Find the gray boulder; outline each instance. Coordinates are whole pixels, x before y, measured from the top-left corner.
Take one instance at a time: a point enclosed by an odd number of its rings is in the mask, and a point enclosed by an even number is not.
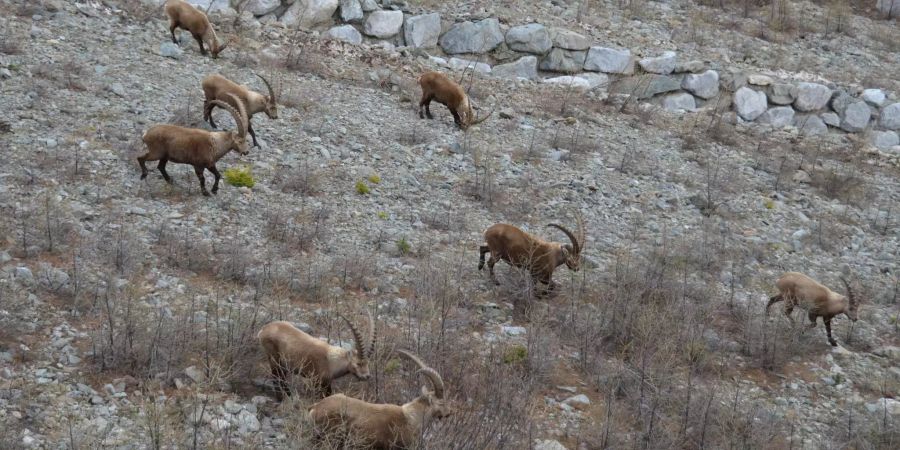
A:
[[[451,69],[458,70],[473,70],[477,72],[488,74],[492,72],[492,68],[489,64],[453,57],[448,60],[448,65]]]
[[[703,72],[706,66],[702,61],[693,60],[691,61],[676,61],[675,72],[678,73],[698,73]]]
[[[874,131],[871,136],[871,143],[877,148],[883,150],[888,150],[895,146],[900,145],[900,137],[897,132],[891,131]]]
[[[555,28],[550,31],[551,40],[554,47],[563,49],[580,51],[581,50],[587,50],[590,46],[590,41],[587,37],[569,30],[559,28]]]
[[[767,98],[765,93],[746,87],[739,88],[734,96],[734,103],[736,111],[741,118],[748,121],[752,121],[756,119],[766,111],[767,107]]]
[[[404,24],[404,34],[406,45],[411,47],[420,48],[422,47],[427,48],[434,47],[437,45],[441,30],[440,14],[436,13],[427,14],[407,17]]]
[[[880,125],[889,130],[900,130],[900,103],[894,103],[882,109],[880,119]]]
[[[160,56],[176,59],[180,59],[184,52],[178,45],[172,42],[163,42],[160,46]]]
[[[694,98],[691,94],[682,92],[682,93],[671,94],[664,97],[662,102],[663,108],[669,111],[692,111],[696,109],[696,103]]]
[[[876,107],[880,107],[884,104],[886,100],[886,96],[883,90],[879,89],[865,89],[861,96],[862,99],[871,105]]]
[[[842,91],[835,91],[830,102],[830,106],[833,111],[837,112],[839,116],[843,116],[844,112],[848,106],[857,101],[858,100],[851,96],[846,92],[841,90]]]
[[[534,450],[568,450],[565,446],[559,442],[555,440],[551,440],[535,440],[533,447]]]
[[[804,134],[809,136],[826,134],[828,131],[828,127],[820,117],[816,115],[807,115],[796,119],[795,120],[795,124]]]
[[[676,53],[673,51],[665,51],[661,56],[642,58],[639,62],[639,64],[644,71],[657,74],[668,75],[674,71],[676,64]]]
[[[774,83],[768,87],[767,92],[768,98],[771,103],[778,105],[790,105],[795,101],[797,88],[793,84],[787,83]]]
[[[403,24],[404,15],[402,11],[396,10],[379,10],[371,13],[365,21],[363,32],[367,35],[379,38],[386,38],[391,37],[399,33]]]
[[[243,10],[251,13],[255,16],[263,16],[274,11],[281,6],[281,0],[251,0],[246,3]]]
[[[587,79],[577,76],[572,76],[566,75],[557,77],[549,78],[542,80],[543,83],[560,85],[568,87],[573,87],[587,90],[591,88],[591,84]]]
[[[797,86],[796,98],[794,102],[794,107],[799,111],[807,112],[819,110],[826,106],[831,98],[832,92],[830,88],[821,84],[806,82],[800,82]]]
[[[538,62],[537,57],[529,55],[530,56],[524,56],[511,63],[497,65],[492,68],[492,75],[499,77],[512,79],[523,78],[533,80],[537,78],[537,68]]]
[[[231,12],[235,11],[231,7],[230,0],[184,0],[188,3],[196,7],[200,10],[206,12],[208,7],[208,12],[212,13],[219,12]]]
[[[550,50],[552,46],[550,35],[546,28],[540,24],[528,24],[511,28],[507,31],[505,39],[509,48],[514,51],[536,54],[544,54]]]
[[[763,114],[758,117],[757,122],[772,125],[773,127],[780,128],[786,127],[793,124],[795,112],[793,108],[789,106],[778,106],[766,110]]]
[[[341,19],[345,22],[361,22],[364,17],[364,13],[359,0],[340,0],[339,5]]]
[[[851,104],[845,108],[840,127],[842,129],[849,132],[858,132],[863,130],[868,126],[871,115],[871,108],[863,101],[858,101]]]
[[[591,89],[598,87],[608,86],[609,82],[609,77],[605,74],[601,73],[587,72],[582,73],[577,76],[588,81]]]
[[[834,127],[839,127],[841,122],[840,118],[837,113],[831,112],[827,112],[820,115],[820,116],[824,123],[829,126]]]
[[[339,40],[357,45],[361,44],[363,39],[362,36],[356,28],[351,25],[342,25],[331,28],[322,35],[326,40],[327,38]]]
[[[559,48],[554,48],[541,60],[540,69],[548,71],[570,73],[581,71],[584,66],[587,52],[583,51],[572,51]]]
[[[718,72],[712,70],[708,70],[700,74],[686,74],[682,83],[682,87],[694,95],[703,99],[709,99],[715,97],[719,91],[719,77]]]
[[[632,74],[634,69],[630,50],[623,50],[601,47],[591,47],[587,54],[584,66],[585,70],[619,74]]]
[[[361,7],[364,12],[370,12],[375,11],[380,9],[377,0],[361,0]]]
[[[310,28],[321,24],[330,23],[334,14],[338,7],[338,0],[296,0],[285,12],[279,20],[286,26],[291,27]]]
[[[440,47],[448,54],[471,53],[487,53],[504,42],[504,36],[500,28],[499,21],[495,18],[489,18],[476,22],[467,21],[454,24],[439,40]]]
[[[663,75],[646,74],[637,76],[628,77],[617,80],[611,84],[610,89],[612,93],[633,95],[639,99],[647,99],[659,94],[681,90],[683,76],[677,75]]]

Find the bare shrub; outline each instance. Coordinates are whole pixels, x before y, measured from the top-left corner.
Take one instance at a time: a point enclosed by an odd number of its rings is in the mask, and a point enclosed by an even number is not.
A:
[[[817,188],[827,197],[840,200],[846,204],[855,204],[859,199],[865,195],[866,188],[864,179],[859,175],[854,167],[846,168],[842,170],[833,168],[822,168],[811,173],[811,185]]]
[[[58,87],[73,91],[83,91],[87,90],[87,82],[90,72],[84,64],[71,59],[60,62],[38,64],[32,71],[34,77],[50,81]]]
[[[278,189],[285,193],[292,193],[310,196],[315,195],[321,192],[322,175],[322,171],[315,167],[308,159],[304,159],[298,169],[289,171],[279,171],[276,176],[273,182]]]
[[[22,54],[23,50],[22,45],[23,37],[14,35],[11,33],[4,33],[0,38],[0,53],[8,55],[17,55]]]
[[[267,210],[265,214],[266,232],[270,239],[286,244],[283,250],[307,252],[313,250],[317,244],[329,236],[325,234],[327,230],[326,224],[331,213],[329,209],[323,206],[315,209],[305,206],[300,211],[290,214],[277,210]]]

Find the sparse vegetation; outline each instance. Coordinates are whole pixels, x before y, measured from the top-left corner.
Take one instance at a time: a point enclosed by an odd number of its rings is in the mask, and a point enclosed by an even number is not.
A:
[[[363,195],[368,195],[371,191],[369,187],[364,181],[360,180],[358,180],[355,184],[355,190],[358,194]]]

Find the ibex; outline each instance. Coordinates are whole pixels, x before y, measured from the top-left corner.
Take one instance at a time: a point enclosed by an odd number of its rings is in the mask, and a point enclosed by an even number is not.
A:
[[[252,118],[255,113],[263,112],[271,119],[278,119],[276,97],[269,82],[260,75],[256,74],[266,85],[269,95],[267,96],[251,90],[244,86],[233,82],[220,75],[215,74],[205,77],[202,81],[202,86],[205,96],[203,118],[215,129],[216,125],[212,117],[212,111],[216,105],[213,100],[224,101],[229,104],[232,96],[241,100],[248,115],[248,132],[252,138],[254,147],[259,147],[252,125]]]
[[[147,148],[146,153],[137,158],[142,171],[141,180],[146,179],[148,172],[145,161],[159,161],[157,168],[168,183],[172,185],[173,181],[165,169],[167,162],[186,164],[192,165],[200,182],[201,191],[204,196],[209,196],[205,183],[204,170],[209,170],[216,178],[211,192],[217,193],[221,176],[215,163],[231,150],[235,151],[244,156],[250,151],[246,140],[247,119],[240,101],[234,100],[238,106],[237,110],[224,102],[216,100],[218,106],[228,111],[233,116],[237,128],[236,132],[223,131],[215,132],[172,125],[154,125],[141,137]]]
[[[841,276],[841,280],[847,291],[847,296],[836,293],[806,275],[796,272],[787,272],[778,279],[776,285],[780,294],[771,297],[766,307],[766,315],[768,315],[770,306],[780,301],[784,301],[784,313],[793,324],[794,320],[791,315],[795,305],[807,310],[810,323],[808,328],[814,328],[818,317],[822,316],[826,329],[828,341],[833,347],[838,345],[832,336],[831,321],[836,315],[845,314],[854,322],[858,320],[858,302],[855,298],[848,282]]]
[[[217,58],[220,52],[224,50],[229,43],[225,43],[220,45],[214,29],[205,13],[202,12],[190,4],[180,0],[167,0],[165,4],[165,10],[170,22],[170,31],[173,43],[178,44],[178,41],[175,35],[175,29],[180,28],[190,32],[199,45],[200,50],[202,55],[206,55],[206,51],[204,47],[204,41],[208,44],[213,58]]]
[[[583,222],[579,216],[578,222],[579,236],[577,237],[563,226],[553,223],[547,225],[558,229],[568,236],[571,244],[566,244],[546,241],[509,224],[495,224],[485,230],[484,235],[485,245],[480,246],[479,270],[483,270],[486,252],[492,254],[487,262],[491,279],[495,284],[499,284],[494,273],[494,265],[501,259],[516,267],[528,269],[534,281],[547,285],[551,292],[557,285],[552,279],[552,274],[557,267],[565,263],[570,270],[578,271],[580,267],[581,254],[585,241],[585,232]]]
[[[461,129],[465,130],[469,127],[483,122],[491,115],[492,111],[482,118],[476,118],[469,98],[462,87],[442,73],[430,71],[424,73],[417,79],[422,91],[422,95],[419,105],[418,113],[421,119],[426,117],[433,119],[430,109],[430,104],[432,100],[447,106],[453,116],[455,124]]]
[[[355,352],[331,345],[307,334],[287,322],[277,321],[265,325],[257,335],[269,362],[270,368],[279,390],[278,394],[279,398],[285,393],[289,393],[288,380],[289,376],[296,374],[318,384],[319,392],[326,396],[332,393],[332,381],[350,374],[363,381],[369,379],[369,359],[374,351],[375,339],[374,319],[367,310],[369,329],[368,339],[364,342],[357,328],[342,314],[337,315],[347,323],[352,333],[356,348]]]
[[[420,369],[416,372],[423,374],[430,380],[433,390],[429,391],[424,385],[421,390],[421,395],[409,402],[402,405],[386,404],[374,404],[340,394],[330,396],[313,405],[309,410],[309,416],[319,438],[337,431],[339,436],[348,436],[353,444],[366,448],[385,450],[390,449],[406,449],[413,448],[427,422],[433,418],[443,418],[451,414],[451,410],[444,400],[444,383],[437,371],[427,365],[418,357],[401,349],[400,353],[415,362]]]

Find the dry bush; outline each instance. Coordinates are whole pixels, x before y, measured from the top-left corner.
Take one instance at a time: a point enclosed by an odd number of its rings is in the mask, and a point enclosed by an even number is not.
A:
[[[857,172],[854,167],[848,168],[843,169],[823,168],[814,171],[811,175],[811,185],[817,188],[826,196],[830,198],[839,200],[846,204],[856,204],[859,200],[865,196],[866,190],[865,180]]]
[[[3,36],[0,36],[0,53],[8,55],[18,55],[23,53],[22,43],[25,41],[22,36],[18,36],[14,35],[10,32],[4,32]]]
[[[266,211],[264,218],[266,225],[266,235],[273,240],[285,244],[282,248],[287,251],[294,252],[294,251],[307,252],[312,251],[318,243],[324,243],[322,239],[327,239],[327,223],[332,211],[323,206],[314,209],[304,205],[300,211],[290,214],[277,210],[270,209]]]
[[[213,298],[207,295],[188,295],[190,303],[178,309],[167,306],[156,306],[140,297],[133,283],[121,284],[111,278],[102,289],[97,289],[95,302],[99,323],[93,328],[91,356],[98,370],[127,374],[139,379],[157,378],[162,381],[169,380],[190,365],[196,365],[204,371],[207,378],[219,384],[250,379],[257,363],[258,347],[255,334],[268,318],[259,306],[245,308],[238,302],[226,302],[218,292]]]
[[[89,78],[90,72],[84,64],[71,59],[60,62],[48,63],[43,63],[36,66],[31,72],[35,78],[48,80],[58,87],[73,91],[83,91],[87,90],[87,79]]]
[[[162,8],[158,3],[160,2],[148,2],[144,0],[119,0],[117,5],[125,14],[125,16],[138,23],[144,24],[159,17],[162,12]]]
[[[322,188],[322,171],[317,168],[308,160],[304,159],[298,169],[294,171],[290,171],[286,170],[277,172],[273,183],[282,193],[300,194],[306,196],[313,196],[319,194]]]
[[[194,128],[200,127],[203,124],[202,119],[203,115],[201,109],[202,102],[197,99],[193,93],[185,97],[184,101],[173,111],[166,123],[185,127]],[[219,114],[223,117],[228,116],[224,121],[224,124],[232,123],[233,119],[231,115],[218,108],[216,111],[221,111],[225,114]],[[223,126],[223,120],[221,117],[215,121],[220,128]]]
[[[174,268],[189,270],[195,272],[210,272],[214,267],[213,260],[213,245],[210,241],[203,239],[202,235],[194,230],[192,226],[184,225],[171,226],[167,221],[160,221],[159,227],[153,233],[156,239],[153,250],[164,264]]]

